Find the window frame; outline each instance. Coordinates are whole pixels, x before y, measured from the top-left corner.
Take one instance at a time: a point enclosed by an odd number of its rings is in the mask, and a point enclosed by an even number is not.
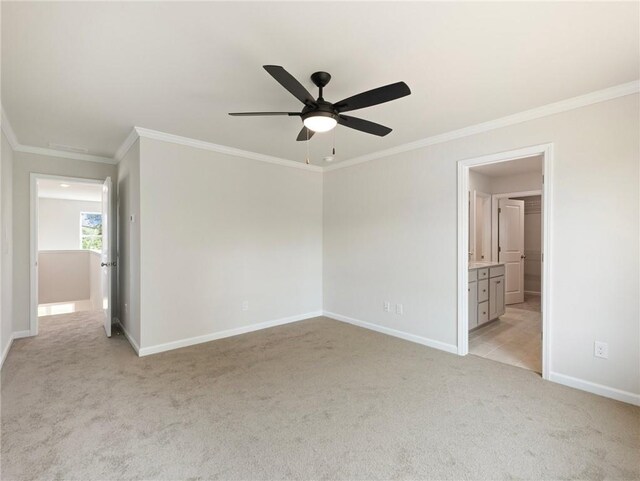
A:
[[[87,214],[96,215],[100,216],[101,224],[102,226],[102,212],[80,211],[79,220],[79,250],[85,250],[95,252],[101,252],[101,250],[84,248],[83,243],[84,238],[100,238],[102,241],[102,234],[98,235],[83,235],[83,215]]]

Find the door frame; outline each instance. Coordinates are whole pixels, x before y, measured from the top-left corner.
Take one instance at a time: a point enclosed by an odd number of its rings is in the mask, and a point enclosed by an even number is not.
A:
[[[38,223],[39,209],[38,188],[37,181],[41,179],[55,180],[60,182],[79,183],[102,184],[105,180],[46,174],[31,172],[30,177],[30,273],[29,316],[29,336],[36,336],[38,333],[38,271],[37,267],[38,255]]]
[[[553,143],[547,143],[509,151],[502,152],[461,160],[457,162],[458,206],[458,223],[457,227],[458,247],[457,278],[458,282],[457,297],[458,312],[457,317],[457,351],[459,355],[464,356],[468,354],[468,300],[467,296],[468,282],[469,211],[468,207],[469,169],[474,166],[486,165],[525,158],[539,155],[543,155],[543,176],[542,203],[543,215],[542,226],[543,232],[542,247],[543,255],[542,278],[542,379],[549,379],[551,370],[551,351],[552,327],[551,308],[552,304],[551,285],[551,274],[552,258],[551,243],[552,239],[551,216],[553,209]]]

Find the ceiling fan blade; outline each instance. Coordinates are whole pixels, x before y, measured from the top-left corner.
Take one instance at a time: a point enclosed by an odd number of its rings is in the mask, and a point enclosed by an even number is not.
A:
[[[398,82],[393,84],[388,85],[361,93],[348,98],[334,104],[334,108],[339,112],[345,112],[372,106],[397,99],[409,95],[411,91],[405,82]]]
[[[235,112],[233,113],[229,113],[230,116],[275,116],[279,115],[296,116],[300,116],[302,113],[294,112]]]
[[[286,89],[305,105],[316,105],[316,101],[303,85],[282,67],[273,65],[266,65],[262,67],[277,81]]]
[[[347,127],[367,133],[379,136],[384,136],[390,133],[392,129],[382,125],[366,120],[354,117],[344,115],[340,115],[338,121],[339,124]]]
[[[309,129],[305,126],[303,126],[296,139],[298,141],[305,141],[309,140],[313,136],[315,132]]]

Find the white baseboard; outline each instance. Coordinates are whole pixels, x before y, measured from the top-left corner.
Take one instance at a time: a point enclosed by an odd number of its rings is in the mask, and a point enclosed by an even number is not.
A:
[[[126,338],[136,353],[140,356],[140,350],[139,346],[118,318],[114,318],[115,322],[119,325],[123,332]]]
[[[30,330],[24,330],[22,331],[17,331],[13,333],[13,339],[18,339],[32,336]]]
[[[14,336],[13,332],[10,336],[9,341],[7,344],[6,348],[3,350],[2,355],[0,361],[0,370],[1,370],[5,360],[8,355],[9,352],[11,347],[14,340]]]
[[[332,319],[347,323],[402,339],[454,354],[457,354],[458,350],[456,345],[444,343],[442,342],[393,329],[352,318],[324,310],[323,315]]]
[[[139,356],[145,356],[189,346],[238,335],[299,321],[316,317],[322,316],[322,311],[316,311],[295,316],[258,323],[203,335],[170,342],[147,347],[140,348],[138,352]]]
[[[559,373],[551,372],[550,375],[549,380],[563,385],[620,401],[635,405],[640,407],[640,395],[595,383]]]
[[[529,291],[525,290],[524,293],[527,294],[537,295],[541,295],[541,292],[539,291]]]

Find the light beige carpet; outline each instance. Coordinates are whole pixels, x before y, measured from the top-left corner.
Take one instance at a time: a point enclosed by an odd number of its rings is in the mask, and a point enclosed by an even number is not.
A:
[[[97,318],[87,324],[87,314],[69,314],[62,318],[41,318],[41,336],[16,341],[2,371],[2,479],[93,480],[140,479],[272,479],[638,479],[640,475],[640,409],[540,380],[538,374],[485,359],[459,357],[324,318],[310,320],[139,359],[122,336],[106,339]]]

